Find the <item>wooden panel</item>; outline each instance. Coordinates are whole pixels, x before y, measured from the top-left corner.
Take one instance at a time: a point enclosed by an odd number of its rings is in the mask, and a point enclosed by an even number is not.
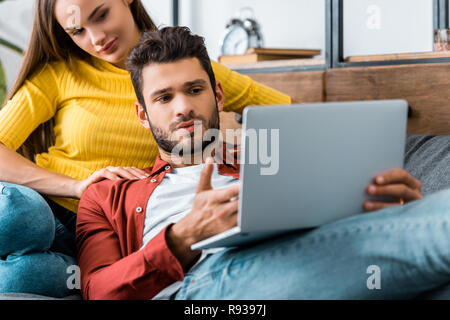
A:
[[[332,69],[328,70],[326,76],[326,101],[345,101],[391,99],[404,99],[408,101],[413,111],[412,116],[408,123],[408,134],[434,134],[439,135],[450,134],[450,63],[442,63],[440,64],[426,64],[393,66]]]
[[[438,58],[450,58],[450,51],[436,51],[434,52],[419,53],[391,54],[384,55],[366,56],[355,56],[349,57],[344,60],[347,62],[366,62],[381,61],[404,60],[408,60]]]
[[[324,83],[325,71],[316,71],[312,72],[298,72],[276,73],[268,73],[254,74],[248,75],[256,81],[278,90],[291,96],[294,103],[323,102],[325,98]],[[225,141],[226,139],[226,129],[237,129],[243,127],[235,120],[235,113],[229,112],[221,112],[220,116],[221,122],[221,128]],[[234,143],[231,141],[226,141],[229,143]]]
[[[282,68],[287,69],[292,68],[313,66],[316,67],[324,67],[326,63],[325,58],[302,58],[300,59],[277,60],[273,61],[263,61],[252,63],[247,63],[235,65],[230,65],[224,64],[228,67],[239,72],[243,71],[250,70],[254,73],[264,73],[263,69],[277,69]],[[258,72],[259,69],[262,72]],[[288,71],[291,72],[296,72],[294,71]]]
[[[276,73],[272,73],[250,74],[249,76],[256,81],[278,90],[291,96],[294,103],[322,102],[325,101],[324,81],[325,71],[315,71],[311,72],[296,72]]]

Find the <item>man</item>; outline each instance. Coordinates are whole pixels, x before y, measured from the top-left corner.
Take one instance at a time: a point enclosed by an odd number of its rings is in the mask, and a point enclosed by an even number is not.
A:
[[[372,196],[390,196],[399,200],[395,203],[367,202],[363,207],[368,211],[383,210],[346,219],[311,230],[293,233],[244,248],[191,251],[192,244],[229,229],[237,224],[239,184],[239,167],[226,149],[208,148],[213,142],[204,140],[198,131],[219,129],[219,114],[225,101],[220,83],[216,83],[202,38],[192,35],[187,28],[173,27],[145,34],[130,56],[128,65],[139,102],[135,104],[137,116],[144,128],[151,130],[159,147],[160,155],[153,168],[144,169],[151,176],[144,180],[106,180],[91,186],[84,194],[79,205],[77,221],[77,242],[81,272],[83,298],[90,299],[256,299],[412,298],[425,291],[447,284],[450,279],[450,205],[448,201],[450,189],[422,198],[420,182],[404,170],[396,169],[377,176],[367,190]],[[221,164],[212,164],[210,156]],[[209,160],[204,164],[206,151]]]

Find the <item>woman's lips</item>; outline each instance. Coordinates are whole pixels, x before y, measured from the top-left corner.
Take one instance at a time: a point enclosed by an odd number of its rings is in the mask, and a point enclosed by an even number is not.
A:
[[[100,53],[105,54],[109,54],[113,52],[117,49],[117,39],[114,39],[105,45],[100,51]]]

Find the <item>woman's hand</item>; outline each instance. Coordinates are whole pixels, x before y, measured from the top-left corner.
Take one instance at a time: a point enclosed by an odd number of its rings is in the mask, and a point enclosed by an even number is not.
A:
[[[89,178],[85,180],[79,181],[76,186],[76,197],[80,199],[85,190],[92,184],[100,181],[106,179],[113,180],[128,179],[135,180],[140,179],[144,179],[151,176],[143,170],[133,167],[115,167],[109,166],[109,167],[99,170],[93,173]]]
[[[366,201],[364,203],[364,209],[367,211],[374,211],[397,205],[402,205],[409,202],[423,198],[421,191],[421,182],[412,176],[410,173],[403,169],[395,169],[381,174],[374,178],[374,183],[367,186],[367,191],[369,195],[374,196],[392,197],[397,202]]]

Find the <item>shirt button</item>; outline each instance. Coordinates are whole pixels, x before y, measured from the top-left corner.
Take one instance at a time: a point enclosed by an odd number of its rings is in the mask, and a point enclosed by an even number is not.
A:
[[[172,168],[170,166],[166,166],[165,169],[167,171],[168,171]]]
[[[151,179],[152,184],[153,183],[157,182],[157,180],[155,179]]]
[[[140,213],[144,210],[140,207],[137,207],[136,210],[137,213]]]

